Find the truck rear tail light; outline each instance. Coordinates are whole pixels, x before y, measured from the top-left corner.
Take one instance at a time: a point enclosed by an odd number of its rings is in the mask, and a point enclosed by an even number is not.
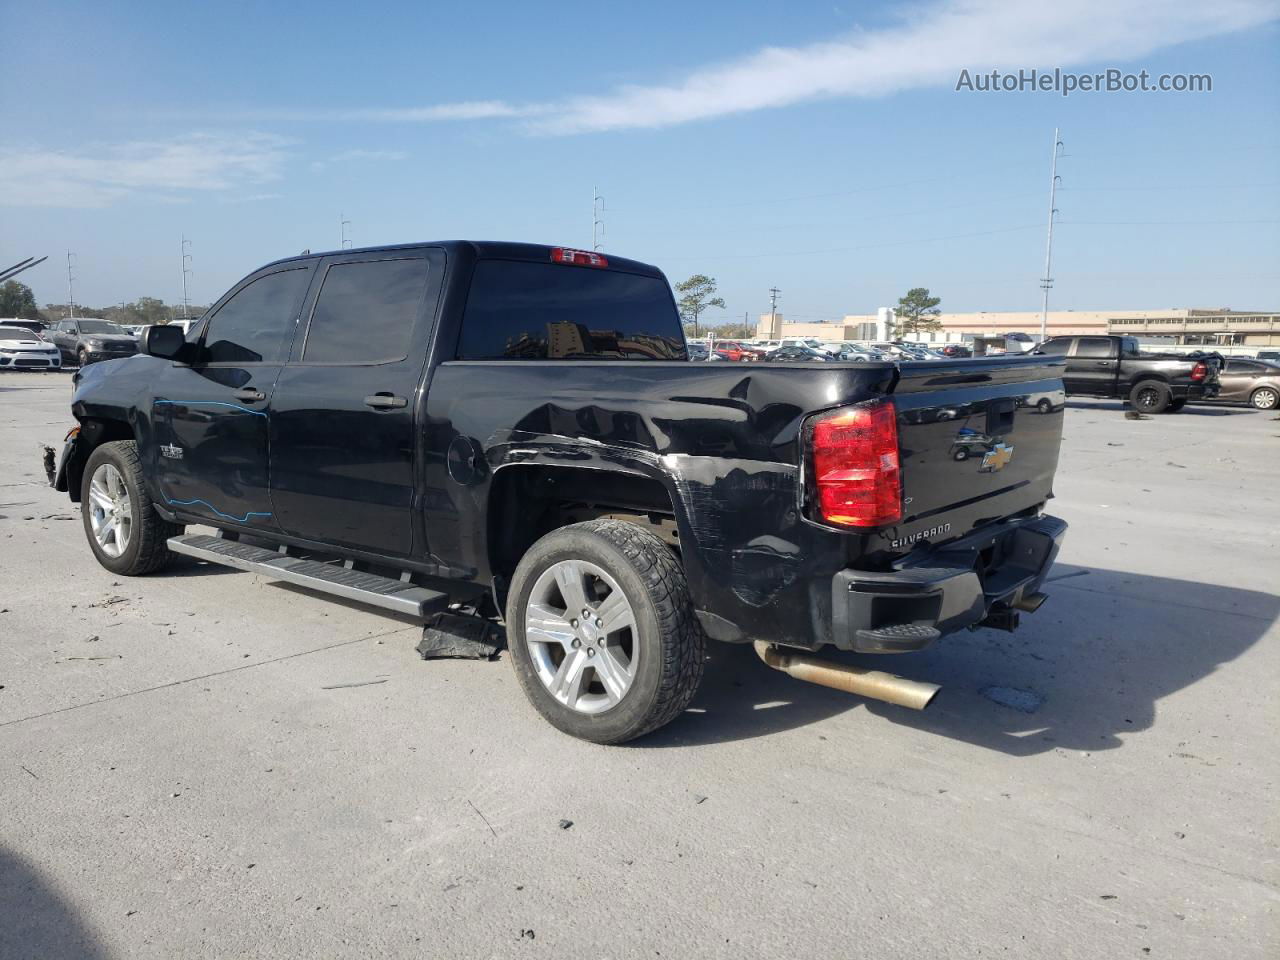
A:
[[[1204,380],[1208,374],[1208,366],[1203,362],[1197,362],[1194,367],[1189,378],[1194,382],[1199,382]]]
[[[811,456],[814,499],[818,520],[841,527],[867,528],[893,524],[901,521],[901,481],[896,410],[892,401],[886,399],[851,406],[817,417],[811,427]]]
[[[577,250],[566,248],[553,248],[551,252],[551,259],[558,263],[603,268],[608,268],[607,258],[595,252]]]

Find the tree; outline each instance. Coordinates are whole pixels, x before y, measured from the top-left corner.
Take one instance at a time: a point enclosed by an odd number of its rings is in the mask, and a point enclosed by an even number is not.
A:
[[[680,296],[678,303],[679,314],[683,319],[692,323],[695,338],[698,334],[698,321],[701,314],[709,307],[725,308],[725,300],[716,296],[717,286],[715,279],[698,273],[685,280],[676,284],[675,289]]]
[[[919,333],[939,330],[943,327],[938,317],[941,298],[931,296],[928,288],[912,288],[900,299],[896,311],[898,332],[903,333]]]
[[[0,317],[17,318],[32,320],[39,319],[40,313],[31,288],[24,284],[15,280],[9,280],[0,286]]]
[[[172,316],[172,311],[161,299],[143,296],[128,306],[128,310],[139,317],[142,324],[151,325],[168,323]]]

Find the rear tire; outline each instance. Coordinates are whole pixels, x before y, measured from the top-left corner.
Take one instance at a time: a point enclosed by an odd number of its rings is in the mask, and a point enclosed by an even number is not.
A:
[[[1168,386],[1162,382],[1153,380],[1139,382],[1132,388],[1129,398],[1130,405],[1137,411],[1147,414],[1159,414],[1165,412],[1171,401],[1171,395]]]
[[[705,637],[694,614],[682,565],[670,548],[654,534],[624,521],[601,519],[559,528],[540,539],[523,556],[513,577],[507,603],[508,648],[517,678],[529,701],[552,725],[572,736],[602,744],[620,744],[656,730],[683,712],[697,691],[704,669]]]
[[[118,575],[133,576],[149,573],[163,568],[173,557],[167,547],[167,539],[182,532],[182,526],[164,521],[156,512],[146,489],[135,441],[116,441],[102,444],[91,452],[84,470],[81,489],[81,513],[86,536],[97,560],[105,568]]]
[[[1249,403],[1255,408],[1261,410],[1275,410],[1280,404],[1280,392],[1271,387],[1261,387],[1252,392]]]

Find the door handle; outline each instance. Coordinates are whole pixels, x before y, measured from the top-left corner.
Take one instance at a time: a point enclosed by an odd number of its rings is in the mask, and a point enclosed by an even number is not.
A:
[[[403,397],[393,395],[389,393],[382,392],[364,397],[364,404],[375,409],[395,409],[407,407],[407,399]]]
[[[233,395],[235,399],[245,402],[258,402],[265,399],[265,394],[253,388],[246,388],[235,391]]]

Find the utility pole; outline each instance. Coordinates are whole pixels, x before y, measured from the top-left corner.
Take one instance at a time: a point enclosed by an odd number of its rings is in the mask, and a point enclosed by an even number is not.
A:
[[[1043,292],[1041,327],[1040,335],[1042,344],[1047,338],[1047,327],[1049,292],[1053,284],[1051,272],[1051,262],[1054,218],[1057,211],[1056,204],[1056,189],[1059,178],[1056,172],[1056,165],[1060,150],[1063,145],[1059,135],[1059,130],[1055,127],[1051,161],[1051,172],[1045,267],[1041,285]]]
[[[781,332],[778,328],[776,313],[777,300],[781,292],[778,288],[774,287],[769,289],[771,303],[770,326],[770,335],[768,339],[781,339]]]
[[[348,225],[351,225],[351,221],[345,218],[340,211],[340,249],[347,249],[353,245],[351,240],[348,239],[346,234]]]
[[[73,265],[74,253],[68,250],[66,255],[67,265],[68,289],[68,296],[69,316],[75,318],[75,307],[73,283],[74,279],[73,272]]]
[[[182,275],[183,299],[183,319],[189,319],[189,308],[188,277],[192,272],[189,266],[192,260],[192,256],[186,252],[192,241],[187,240],[183,233],[180,247]]]
[[[604,225],[603,214],[605,209],[603,197],[599,194],[598,187],[594,187],[593,193],[592,251],[599,251],[604,241]]]

